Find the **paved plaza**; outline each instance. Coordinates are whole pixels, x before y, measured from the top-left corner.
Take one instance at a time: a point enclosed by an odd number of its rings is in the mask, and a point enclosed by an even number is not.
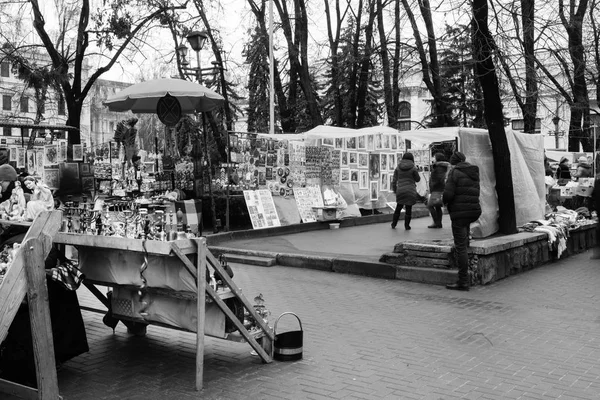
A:
[[[270,324],[281,312],[292,311],[300,315],[304,332],[304,357],[302,361],[262,364],[248,345],[207,338],[205,358],[205,388],[201,393],[194,390],[195,334],[149,326],[147,337],[130,336],[120,323],[115,334],[101,322],[101,315],[83,310],[91,352],[64,363],[58,375],[61,394],[65,400],[86,399],[449,399],[600,399],[600,261],[591,260],[589,251],[467,292],[448,291],[444,287],[305,269],[233,265],[236,281],[250,300],[261,292],[272,314]],[[283,317],[277,329],[281,332],[298,329],[293,317]],[[90,294],[81,289],[80,300],[86,306],[97,304]]]

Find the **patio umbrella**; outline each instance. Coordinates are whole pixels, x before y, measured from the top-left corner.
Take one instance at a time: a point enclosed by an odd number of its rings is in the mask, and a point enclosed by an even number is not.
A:
[[[122,112],[127,111],[131,111],[134,113],[156,113],[159,100],[167,95],[175,97],[179,102],[182,114],[211,111],[224,103],[224,98],[219,94],[197,83],[181,79],[175,79],[166,78],[146,81],[130,86],[123,90],[108,97],[103,104],[108,107],[110,111]]]

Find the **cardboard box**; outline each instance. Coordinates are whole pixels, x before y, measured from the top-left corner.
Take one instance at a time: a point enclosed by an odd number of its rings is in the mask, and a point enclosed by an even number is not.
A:
[[[573,189],[575,189],[573,193],[575,195],[581,196],[584,197],[590,197],[592,193],[593,189],[593,187],[585,186],[578,186]]]
[[[325,221],[336,220],[340,218],[340,212],[338,209],[334,208],[324,208],[323,210],[322,208],[322,213],[321,217],[323,221]]]

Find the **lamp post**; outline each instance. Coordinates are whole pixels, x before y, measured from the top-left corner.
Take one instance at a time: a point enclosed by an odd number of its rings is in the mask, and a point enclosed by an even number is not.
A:
[[[192,31],[185,37],[196,54],[197,64],[197,68],[188,67],[187,55],[188,49],[184,44],[177,45],[176,50],[181,62],[181,68],[184,74],[188,76],[195,76],[199,84],[203,81],[203,72],[209,72],[215,74],[222,70],[222,66],[213,63],[213,67],[202,69],[200,59],[200,52],[209,36],[206,31]],[[203,111],[202,116],[202,125],[204,141],[204,154],[208,171],[208,177],[209,183],[208,187],[211,204],[211,219],[214,233],[218,232],[215,203],[212,188],[212,173],[210,159],[208,151],[208,145],[205,115]],[[229,204],[227,195],[227,209]],[[227,213],[227,221],[228,219],[228,211]]]
[[[555,148],[558,149],[559,147],[559,131],[558,127],[560,120],[560,119],[557,114],[552,119],[552,121],[555,126]]]

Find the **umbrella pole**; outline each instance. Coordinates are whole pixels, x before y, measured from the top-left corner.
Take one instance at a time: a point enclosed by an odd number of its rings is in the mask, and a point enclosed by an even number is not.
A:
[[[207,165],[209,182],[208,186],[209,190],[209,194],[211,205],[211,220],[213,227],[213,233],[218,233],[217,221],[216,216],[216,210],[214,198],[212,190],[212,175],[210,158],[208,150],[208,137],[207,133],[206,124],[205,114],[206,113],[202,112],[202,121],[204,141],[205,155],[207,161]]]

